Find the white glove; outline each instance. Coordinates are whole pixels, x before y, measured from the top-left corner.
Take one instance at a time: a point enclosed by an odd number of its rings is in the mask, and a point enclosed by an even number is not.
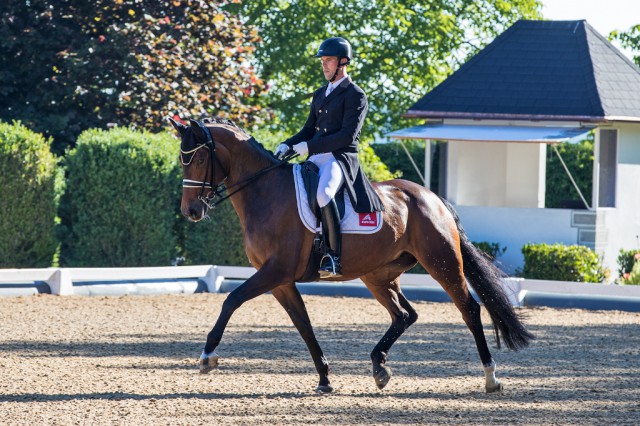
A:
[[[308,147],[307,142],[302,142],[293,146],[292,149],[299,155],[303,157],[308,155]]]
[[[285,143],[281,143],[276,149],[274,154],[276,158],[280,158],[288,151],[290,147],[286,144]]]

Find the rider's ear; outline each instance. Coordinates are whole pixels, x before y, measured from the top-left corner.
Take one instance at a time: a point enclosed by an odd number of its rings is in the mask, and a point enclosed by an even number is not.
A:
[[[201,124],[198,121],[191,119],[189,121],[194,132],[196,139],[207,141],[207,138]]]
[[[185,125],[177,121],[170,117],[167,118],[173,127],[177,130],[180,135],[182,135],[187,128],[188,126]]]

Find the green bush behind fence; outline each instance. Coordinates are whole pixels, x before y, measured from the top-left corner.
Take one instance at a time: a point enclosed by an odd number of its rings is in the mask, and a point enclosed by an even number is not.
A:
[[[87,130],[80,135],[76,147],[65,156],[66,190],[61,200],[59,212],[61,220],[61,264],[66,266],[121,267],[169,265],[176,255],[178,250],[176,233],[179,204],[181,171],[178,160],[179,145],[174,137],[166,133],[154,134],[121,128],[117,128],[109,131]]]
[[[595,283],[604,281],[606,277],[604,268],[602,267],[601,260],[593,250],[585,246],[576,245],[548,244],[526,244],[522,249],[524,260],[523,276],[530,279],[551,280]]]
[[[53,263],[57,245],[55,230],[56,207],[58,199],[58,185],[62,181],[61,176],[57,176],[57,160],[49,149],[50,142],[41,135],[33,132],[17,122],[11,124],[0,122],[0,268],[30,268],[49,267]]]

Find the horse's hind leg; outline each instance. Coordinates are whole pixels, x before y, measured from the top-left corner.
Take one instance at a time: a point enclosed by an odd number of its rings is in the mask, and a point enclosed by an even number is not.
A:
[[[272,290],[273,295],[288,313],[294,325],[297,329],[305,342],[314,362],[318,373],[320,377],[316,392],[321,393],[329,393],[333,391],[329,381],[328,372],[329,368],[328,363],[319,345],[314,332],[303,300],[298,290],[292,283],[291,285],[283,285]]]
[[[491,356],[484,333],[480,312],[480,306],[471,295],[467,286],[462,267],[462,262],[460,254],[454,250],[452,246],[443,241],[440,247],[445,248],[438,253],[430,252],[432,259],[438,258],[438,262],[432,264],[426,259],[417,258],[437,282],[438,281],[451,298],[462,315],[464,321],[471,332],[474,338],[484,370],[486,383],[486,389],[488,393],[502,390],[502,385],[495,377],[495,369],[496,365]]]
[[[390,368],[385,365],[390,348],[406,329],[418,319],[418,313],[414,310],[400,290],[398,278],[391,280],[380,277],[374,273],[361,278],[378,302],[382,304],[387,310],[391,316],[392,324],[382,338],[374,348],[371,354],[373,369],[373,374],[376,384],[379,389],[383,389],[389,381],[392,374]]]

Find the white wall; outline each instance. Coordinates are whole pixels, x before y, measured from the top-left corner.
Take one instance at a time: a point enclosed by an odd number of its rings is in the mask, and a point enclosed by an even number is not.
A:
[[[605,265],[610,268],[615,277],[617,269],[617,256],[620,249],[626,250],[640,248],[640,124],[626,123],[616,123],[611,127],[618,129],[618,160],[616,180],[616,208],[601,208],[597,209],[598,221],[596,249],[603,257]]]
[[[468,206],[456,205],[455,208],[459,215],[463,226],[472,241],[493,243],[497,242],[503,247],[507,247],[507,251],[497,259],[502,263],[502,269],[509,274],[513,274],[516,268],[522,268],[524,264],[524,259],[520,248],[527,243],[560,243],[568,245],[577,244],[578,234],[578,228],[572,227],[571,220],[572,210],[562,209],[512,208]]]
[[[545,187],[544,183],[546,163],[545,159],[546,145],[537,143],[471,142],[449,142],[447,177],[447,197],[457,205],[505,207],[531,208],[544,207]]]

